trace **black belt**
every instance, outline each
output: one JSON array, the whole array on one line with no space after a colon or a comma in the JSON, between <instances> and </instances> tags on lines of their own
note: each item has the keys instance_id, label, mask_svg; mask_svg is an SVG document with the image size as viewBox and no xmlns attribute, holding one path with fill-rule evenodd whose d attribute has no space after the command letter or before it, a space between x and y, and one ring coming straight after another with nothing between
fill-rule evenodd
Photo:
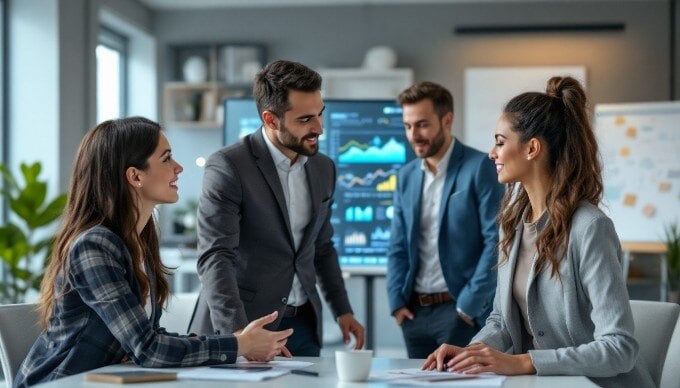
<instances>
[{"instance_id":1,"label":"black belt","mask_svg":"<svg viewBox=\"0 0 680 388\"><path fill-rule=\"evenodd\" d=\"M308 302L300 306L286 305L283 312L283 317L285 318L289 318L297 316L302 314L308 307L310 303Z\"/></svg>"}]
</instances>

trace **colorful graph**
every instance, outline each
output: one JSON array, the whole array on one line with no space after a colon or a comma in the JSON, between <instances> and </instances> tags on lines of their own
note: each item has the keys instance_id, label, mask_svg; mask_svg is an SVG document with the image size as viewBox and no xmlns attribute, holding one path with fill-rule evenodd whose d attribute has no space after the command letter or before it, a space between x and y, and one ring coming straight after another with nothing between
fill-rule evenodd
<instances>
[{"instance_id":1,"label":"colorful graph","mask_svg":"<svg viewBox=\"0 0 680 388\"><path fill-rule=\"evenodd\" d=\"M371 234L371 239L374 240L381 240L385 241L389 240L390 236L390 230L388 229L382 229L381 227L377 227Z\"/></svg>"},{"instance_id":2,"label":"colorful graph","mask_svg":"<svg viewBox=\"0 0 680 388\"><path fill-rule=\"evenodd\" d=\"M349 222L371 222L373 219L373 206L366 206L364 209L359 206L353 206L355 207L350 207L346 209L345 214L345 220Z\"/></svg>"},{"instance_id":3,"label":"colorful graph","mask_svg":"<svg viewBox=\"0 0 680 388\"><path fill-rule=\"evenodd\" d=\"M351 233L344 236L344 244L348 246L365 246L367 242L367 237L365 233L355 231Z\"/></svg>"},{"instance_id":4,"label":"colorful graph","mask_svg":"<svg viewBox=\"0 0 680 388\"><path fill-rule=\"evenodd\" d=\"M338 184L344 188L349 189L355 186L367 187L371 187L377 180L387 178L391 176L396 174L397 169L393 169L385 170L381 168L375 171L367 173L362 177L358 176L351 173L347 173L343 174L338 177Z\"/></svg>"},{"instance_id":5,"label":"colorful graph","mask_svg":"<svg viewBox=\"0 0 680 388\"><path fill-rule=\"evenodd\" d=\"M376 189L376 190L380 192L389 191L395 191L397 186L397 176L395 175L391 175L388 179L384 181L377 184Z\"/></svg>"},{"instance_id":6,"label":"colorful graph","mask_svg":"<svg viewBox=\"0 0 680 388\"><path fill-rule=\"evenodd\" d=\"M338 151L339 155L338 160L341 163L355 164L358 163L406 163L406 145L397 141L394 137L390 137L388 141L383 144L382 140L379 136L375 136L372 141L368 144L361 143L355 140L352 140L339 148Z\"/></svg>"}]
</instances>

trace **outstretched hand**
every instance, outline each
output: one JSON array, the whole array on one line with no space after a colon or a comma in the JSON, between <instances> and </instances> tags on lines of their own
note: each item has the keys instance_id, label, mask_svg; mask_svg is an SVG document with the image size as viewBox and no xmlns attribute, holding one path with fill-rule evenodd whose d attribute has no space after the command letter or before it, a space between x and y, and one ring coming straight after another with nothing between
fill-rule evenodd
<instances>
[{"instance_id":1,"label":"outstretched hand","mask_svg":"<svg viewBox=\"0 0 680 388\"><path fill-rule=\"evenodd\" d=\"M277 332L264 329L264 326L275 321L279 312L275 312L255 320L250 323L239 333L235 334L238 342L238 355L242 355L249 360L256 361L271 361L276 356L281 354L290 358L290 353L285 347L288 337L293 333L293 329L289 329Z\"/></svg>"}]
</instances>

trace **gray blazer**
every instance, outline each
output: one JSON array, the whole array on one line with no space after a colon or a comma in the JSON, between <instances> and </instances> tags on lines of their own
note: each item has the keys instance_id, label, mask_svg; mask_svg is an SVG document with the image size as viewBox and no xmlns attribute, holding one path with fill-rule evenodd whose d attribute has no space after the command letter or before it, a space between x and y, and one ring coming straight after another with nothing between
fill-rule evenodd
<instances>
[{"instance_id":1,"label":"gray blazer","mask_svg":"<svg viewBox=\"0 0 680 388\"><path fill-rule=\"evenodd\" d=\"M230 333L244 327L252 320L278 310L279 320L270 325L270 329L278 328L296 272L315 312L318 339L321 344L321 302L316 288L317 280L334 315L338 316L352 311L347 296L332 238L333 231L330 220L335 180L335 169L332 161L325 155L318 154L309 158L305 166L312 206L311 222L307 225L299 250L295 250L285 199L277 171L260 129L242 140L211 155L206 164L202 190L198 211L198 271L202 287L189 331L199 334Z\"/></svg>"},{"instance_id":2,"label":"gray blazer","mask_svg":"<svg viewBox=\"0 0 680 388\"><path fill-rule=\"evenodd\" d=\"M654 387L653 381L642 361L638 359L638 345L633 336L634 326L628 295L620 264L622 255L619 241L612 222L602 211L592 204L582 202L573 215L566 256L560 263L559 270L561 280L551 279L549 267L537 274L531 269L527 299L529 324L540 349L528 350L538 375L586 375L599 385L617 387ZM513 278L523 225L519 222L507 263L499 267L496 295L493 310L482 330L470 342L483 343L498 350L513 354L522 354L523 336L522 317L512 295Z\"/></svg>"}]
</instances>

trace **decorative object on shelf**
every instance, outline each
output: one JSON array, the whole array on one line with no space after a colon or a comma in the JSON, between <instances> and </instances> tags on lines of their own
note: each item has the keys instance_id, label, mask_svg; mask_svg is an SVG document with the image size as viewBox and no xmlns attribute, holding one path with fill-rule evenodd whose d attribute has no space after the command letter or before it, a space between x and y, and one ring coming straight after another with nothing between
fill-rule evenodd
<instances>
[{"instance_id":1,"label":"decorative object on shelf","mask_svg":"<svg viewBox=\"0 0 680 388\"><path fill-rule=\"evenodd\" d=\"M669 288L668 299L669 302L680 303L680 228L678 223L671 223L665 227L666 258L667 263Z\"/></svg>"},{"instance_id":2,"label":"decorative object on shelf","mask_svg":"<svg viewBox=\"0 0 680 388\"><path fill-rule=\"evenodd\" d=\"M230 84L251 84L255 76L262 68L262 50L259 46L243 45L224 45L219 50L218 62L221 64L218 68L218 78Z\"/></svg>"},{"instance_id":3,"label":"decorative object on shelf","mask_svg":"<svg viewBox=\"0 0 680 388\"><path fill-rule=\"evenodd\" d=\"M194 83L206 82L208 78L208 67L207 63L205 59L199 56L190 56L184 63L182 68L183 72L184 81Z\"/></svg>"},{"instance_id":4,"label":"decorative object on shelf","mask_svg":"<svg viewBox=\"0 0 680 388\"><path fill-rule=\"evenodd\" d=\"M47 182L38 178L42 168L40 161L30 165L22 163L20 167L23 176L24 184L20 184L5 164L0 164L0 169L4 182L2 193L6 198L9 208L13 214L0 228L0 257L7 272L7 280L0 283L0 303L20 303L25 302L26 294L32 289L38 291L43 277L43 270L51 252L54 236L49 232L42 230L60 217L66 204L66 194L60 194L51 200L47 201L46 195L48 191ZM16 224L14 220L21 221ZM36 234L40 235L39 239Z\"/></svg>"},{"instance_id":5,"label":"decorative object on shelf","mask_svg":"<svg viewBox=\"0 0 680 388\"><path fill-rule=\"evenodd\" d=\"M393 48L386 46L376 46L371 48L366 52L363 63L363 67L368 69L379 70L395 68L397 64L397 54Z\"/></svg>"}]
</instances>

